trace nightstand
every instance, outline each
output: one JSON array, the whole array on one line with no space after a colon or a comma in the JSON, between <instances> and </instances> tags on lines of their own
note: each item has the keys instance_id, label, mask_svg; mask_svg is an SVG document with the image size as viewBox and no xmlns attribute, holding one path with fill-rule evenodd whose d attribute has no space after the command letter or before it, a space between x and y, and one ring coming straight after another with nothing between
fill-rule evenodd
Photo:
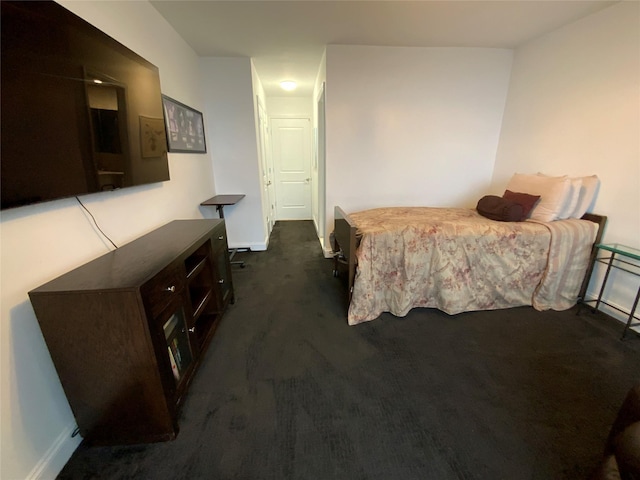
<instances>
[{"instance_id":1,"label":"nightstand","mask_svg":"<svg viewBox=\"0 0 640 480\"><path fill-rule=\"evenodd\" d=\"M602 303L622 313L627 313L620 308L609 303L602 299L612 269L616 269L624 271L636 277L640 277L640 263L635 263L640 261L640 249L639 249L615 243L613 244L597 244L596 248L607 256L596 258L596 261L607 265L606 271L597 299L583 301L583 303L595 302L594 310L598 310ZM622 339L624 339L630 327L640 326L640 322L634 322L634 320L639 320L635 316L635 311L638 305L640 297L640 285L637 293L622 335Z\"/></svg>"}]
</instances>

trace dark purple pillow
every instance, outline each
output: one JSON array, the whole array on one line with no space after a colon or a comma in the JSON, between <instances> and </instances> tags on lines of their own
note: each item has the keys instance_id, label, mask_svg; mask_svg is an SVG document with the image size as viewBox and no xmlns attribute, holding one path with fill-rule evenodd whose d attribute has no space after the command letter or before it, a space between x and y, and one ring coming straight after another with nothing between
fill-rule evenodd
<instances>
[{"instance_id":1,"label":"dark purple pillow","mask_svg":"<svg viewBox=\"0 0 640 480\"><path fill-rule=\"evenodd\" d=\"M521 221L523 214L523 208L520 204L502 197L492 195L488 195L481 198L478 202L476 208L479 214L487 218L498 221L513 222Z\"/></svg>"},{"instance_id":2,"label":"dark purple pillow","mask_svg":"<svg viewBox=\"0 0 640 480\"><path fill-rule=\"evenodd\" d=\"M521 220L524 220L528 218L531 211L533 209L540 198L540 195L534 195L506 190L503 196L506 199L515 202L519 204L523 207L523 214Z\"/></svg>"}]
</instances>

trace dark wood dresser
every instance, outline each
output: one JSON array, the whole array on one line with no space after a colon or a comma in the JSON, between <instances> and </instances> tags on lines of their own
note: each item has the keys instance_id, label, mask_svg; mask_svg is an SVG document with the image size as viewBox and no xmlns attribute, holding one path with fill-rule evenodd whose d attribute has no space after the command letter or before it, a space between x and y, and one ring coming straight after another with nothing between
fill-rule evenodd
<instances>
[{"instance_id":1,"label":"dark wood dresser","mask_svg":"<svg viewBox=\"0 0 640 480\"><path fill-rule=\"evenodd\" d=\"M82 436L91 444L110 445L172 440L178 434L177 412L188 386L227 306L234 298L224 220L176 220L45 284L29 293L41 330Z\"/></svg>"}]
</instances>

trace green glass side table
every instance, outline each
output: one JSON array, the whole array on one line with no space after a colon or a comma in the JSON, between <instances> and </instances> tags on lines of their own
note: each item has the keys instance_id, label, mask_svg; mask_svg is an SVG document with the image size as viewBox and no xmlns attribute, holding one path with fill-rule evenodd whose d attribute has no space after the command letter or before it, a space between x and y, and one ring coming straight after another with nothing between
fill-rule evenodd
<instances>
[{"instance_id":1,"label":"green glass side table","mask_svg":"<svg viewBox=\"0 0 640 480\"><path fill-rule=\"evenodd\" d=\"M640 277L640 264L628 260L640 261L640 249L639 249L615 243L613 244L597 244L595 247L602 251L609 252L610 256L596 258L596 261L607 265L606 272L597 299L585 301L582 303L595 302L594 310L598 310L602 303L622 313L626 313L624 310L601 299L602 298L612 268L622 270L635 276ZM638 290L621 338L624 339L630 327L640 326L640 322L636 322L635 311L638 305L640 297L640 285Z\"/></svg>"}]
</instances>

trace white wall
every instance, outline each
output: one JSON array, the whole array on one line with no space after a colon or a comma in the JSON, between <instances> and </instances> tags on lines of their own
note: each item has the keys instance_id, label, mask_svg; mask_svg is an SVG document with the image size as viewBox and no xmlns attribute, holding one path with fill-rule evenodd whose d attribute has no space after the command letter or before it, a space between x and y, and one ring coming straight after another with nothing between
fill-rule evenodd
<instances>
[{"instance_id":1,"label":"white wall","mask_svg":"<svg viewBox=\"0 0 640 480\"><path fill-rule=\"evenodd\" d=\"M47 281L108 251L112 247L100 235L73 198L5 211L0 224L1 234L1 344L1 439L0 477L4 479L54 478L78 444L79 438L70 439L75 423L39 329L26 292ZM83 201L95 216L101 227L118 246L176 218L201 218L197 204L215 193L210 155L169 154L171 181L163 183L82 197ZM163 93L202 111L197 56L148 2L77 2L64 0L62 4L159 67Z\"/></svg>"},{"instance_id":2,"label":"white wall","mask_svg":"<svg viewBox=\"0 0 640 480\"><path fill-rule=\"evenodd\" d=\"M312 118L313 114L313 101L311 97L278 97L270 96L266 98L267 108L270 118Z\"/></svg>"},{"instance_id":3,"label":"white wall","mask_svg":"<svg viewBox=\"0 0 640 480\"><path fill-rule=\"evenodd\" d=\"M540 171L550 174L566 174L574 176L597 174L601 180L601 188L593 212L609 216L604 241L640 246L640 2L621 2L613 6L552 32L521 47L515 53L512 76L491 189L500 195L513 172L532 173ZM611 283L616 286L608 295L609 300L628 309L637 290L637 278L616 275L622 280Z\"/></svg>"},{"instance_id":4,"label":"white wall","mask_svg":"<svg viewBox=\"0 0 640 480\"><path fill-rule=\"evenodd\" d=\"M334 205L340 205L349 211L380 206L410 205L449 206L474 206L490 185L506 96L512 57L511 50L471 48L417 48L329 45L326 52L327 192L326 204L328 225L327 232L331 231Z\"/></svg>"},{"instance_id":5,"label":"white wall","mask_svg":"<svg viewBox=\"0 0 640 480\"><path fill-rule=\"evenodd\" d=\"M255 131L257 151L258 173L260 189L260 199L262 208L261 213L261 218L263 222L263 230L265 238L265 250L268 248L271 222L273 222L271 215L271 204L268 193L265 189L269 181L268 177L270 157L268 150L269 146L268 132L263 132L263 126L260 121L260 111L262 111L264 127L268 126L268 116L266 103L266 95L264 88L256 70L252 59L251 64L253 95L253 102Z\"/></svg>"},{"instance_id":6,"label":"white wall","mask_svg":"<svg viewBox=\"0 0 640 480\"><path fill-rule=\"evenodd\" d=\"M203 93L205 100L205 112L209 119L206 132L216 174L216 191L220 194L246 194L245 198L233 206L224 207L229 241L231 247L265 250L267 244L266 231L262 217L261 178L259 169L258 146L255 119L255 103L251 60L247 57L208 57L200 59Z\"/></svg>"}]
</instances>

